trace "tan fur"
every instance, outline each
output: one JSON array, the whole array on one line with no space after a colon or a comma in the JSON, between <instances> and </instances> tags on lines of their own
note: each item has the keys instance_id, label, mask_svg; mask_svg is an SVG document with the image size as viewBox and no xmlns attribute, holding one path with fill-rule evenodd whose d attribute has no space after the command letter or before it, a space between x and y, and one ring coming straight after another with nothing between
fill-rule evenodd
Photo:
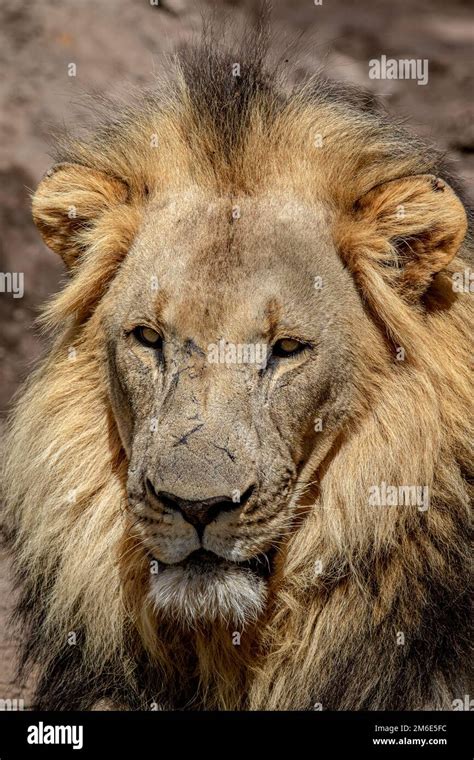
<instances>
[{"instance_id":1,"label":"tan fur","mask_svg":"<svg viewBox=\"0 0 474 760\"><path fill-rule=\"evenodd\" d=\"M429 610L446 607L439 624L448 648L456 646L456 631L449 626L450 605L467 585L468 472L472 474L471 402L472 296L451 292L449 275L464 268L470 255L467 244L459 250L466 231L464 207L448 185L437 180L437 156L410 142L397 127L334 98L309 94L309 85L282 106L263 91L249 104L245 137L236 141L229 161L216 125L197 108L182 77L176 89L162 94L159 109L152 104L126 115L120 127L108 140L70 143L63 151L61 168L42 182L33 202L35 220L49 245L63 254L74 275L47 308L43 320L56 331L56 341L44 364L33 374L16 405L8 444L6 525L15 536L14 553L31 598L41 595L44 600L41 659L45 673L62 651L69 632L81 631L81 655L85 669L119 660L131 682L140 657L152 663L164 683L181 684L196 678L195 692L182 698L176 685L156 697L161 705L216 709L309 709L316 703L336 709L449 707L458 674L460 690L467 688L465 672L448 676L434 656L428 687L416 674L431 669L419 640L436 638ZM211 628L184 630L163 621L160 628L148 592L148 560L126 503L127 459L110 406L103 326L113 300L107 294L150 203L197 187L214 198L259 198L288 193L310 207L324 206L336 248L356 282L371 319L362 324L350 418L333 438L317 443L300 475L297 520L280 538L264 616L245 625L240 646L232 645L232 627L216 620ZM432 502L422 521L417 510L373 510L366 501L371 485L381 483L429 485ZM71 226L64 209L74 204L82 224ZM395 347L404 346L407 360L398 363L393 356ZM397 205L404 204L408 216L399 222L394 215ZM400 694L395 683L401 672L409 674ZM405 633L406 647L396 647L397 632ZM313 143L316 134L323 134L323 149ZM268 320L279 320L276 306ZM76 703L88 706L86 693ZM156 134L159 148L149 147Z\"/></svg>"}]
</instances>

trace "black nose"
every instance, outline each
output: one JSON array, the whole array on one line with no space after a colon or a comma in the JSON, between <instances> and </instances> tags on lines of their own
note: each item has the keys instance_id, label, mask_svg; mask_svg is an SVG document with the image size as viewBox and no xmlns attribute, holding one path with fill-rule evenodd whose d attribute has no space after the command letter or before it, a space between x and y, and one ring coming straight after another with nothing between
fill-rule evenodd
<instances>
[{"instance_id":1,"label":"black nose","mask_svg":"<svg viewBox=\"0 0 474 760\"><path fill-rule=\"evenodd\" d=\"M170 508L180 511L184 518L195 527L201 537L205 527L216 518L219 513L223 511L229 511L235 508L241 508L248 500L254 489L253 485L249 487L241 497L239 501L235 501L231 498L227 496L218 496L203 500L196 501L184 499L174 494L164 491L158 491L157 493L148 479L147 484L148 489L155 495L164 506Z\"/></svg>"}]
</instances>

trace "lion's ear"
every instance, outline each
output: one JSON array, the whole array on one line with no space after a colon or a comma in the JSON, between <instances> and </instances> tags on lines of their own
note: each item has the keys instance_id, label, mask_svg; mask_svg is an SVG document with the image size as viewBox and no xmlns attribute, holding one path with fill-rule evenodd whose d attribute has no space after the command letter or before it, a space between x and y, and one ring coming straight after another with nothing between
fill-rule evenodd
<instances>
[{"instance_id":1,"label":"lion's ear","mask_svg":"<svg viewBox=\"0 0 474 760\"><path fill-rule=\"evenodd\" d=\"M127 185L121 180L94 169L77 164L61 163L52 167L40 182L32 201L33 218L47 246L60 255L68 268L73 267L78 257L84 250L82 235L93 226L104 212L126 202L128 195Z\"/></svg>"},{"instance_id":2,"label":"lion's ear","mask_svg":"<svg viewBox=\"0 0 474 760\"><path fill-rule=\"evenodd\" d=\"M351 223L345 231L342 252L348 266L363 279L366 274L365 288L379 278L372 274L377 270L382 279L396 289L405 300L414 302L426 291L434 275L445 268L458 251L467 231L467 221L466 212L460 199L446 182L432 175L417 175L390 181L375 187L358 200L354 206Z\"/></svg>"}]
</instances>

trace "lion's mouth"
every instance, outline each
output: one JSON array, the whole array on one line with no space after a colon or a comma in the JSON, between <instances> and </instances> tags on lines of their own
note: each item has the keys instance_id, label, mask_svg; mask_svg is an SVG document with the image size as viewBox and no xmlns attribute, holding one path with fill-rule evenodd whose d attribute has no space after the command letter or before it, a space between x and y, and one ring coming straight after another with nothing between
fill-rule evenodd
<instances>
[{"instance_id":1,"label":"lion's mouth","mask_svg":"<svg viewBox=\"0 0 474 760\"><path fill-rule=\"evenodd\" d=\"M261 554L247 560L239 561L231 561L220 556L211 551L206 550L201 548L188 555L185 559L178 563L172 564L165 563L154 558L158 563L159 570L164 570L173 567L181 567L196 574L203 575L210 574L228 568L240 568L249 571L262 578L267 578L271 573L275 551L272 549L265 554Z\"/></svg>"},{"instance_id":2,"label":"lion's mouth","mask_svg":"<svg viewBox=\"0 0 474 760\"><path fill-rule=\"evenodd\" d=\"M172 619L186 628L211 624L218 621L233 625L235 630L241 630L246 624L256 621L263 613L267 601L269 589L269 578L272 568L272 559L267 555L261 555L245 561L230 561L208 550L198 549L190 554L179 563L167 564L160 561L158 570L150 578L150 597L156 613Z\"/></svg>"}]
</instances>

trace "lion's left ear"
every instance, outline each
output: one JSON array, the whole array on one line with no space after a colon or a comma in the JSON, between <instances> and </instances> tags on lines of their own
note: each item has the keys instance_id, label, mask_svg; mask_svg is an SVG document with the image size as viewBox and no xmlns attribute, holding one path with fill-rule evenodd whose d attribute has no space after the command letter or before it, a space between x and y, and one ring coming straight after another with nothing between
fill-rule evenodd
<instances>
[{"instance_id":1,"label":"lion's left ear","mask_svg":"<svg viewBox=\"0 0 474 760\"><path fill-rule=\"evenodd\" d=\"M341 253L347 264L366 289L377 283L379 276L398 291L405 300L414 302L426 291L434 275L446 267L458 251L467 231L467 216L462 202L446 182L432 175L416 175L387 182L372 189L359 199L354 206L351 221L345 227L340 244Z\"/></svg>"}]
</instances>

